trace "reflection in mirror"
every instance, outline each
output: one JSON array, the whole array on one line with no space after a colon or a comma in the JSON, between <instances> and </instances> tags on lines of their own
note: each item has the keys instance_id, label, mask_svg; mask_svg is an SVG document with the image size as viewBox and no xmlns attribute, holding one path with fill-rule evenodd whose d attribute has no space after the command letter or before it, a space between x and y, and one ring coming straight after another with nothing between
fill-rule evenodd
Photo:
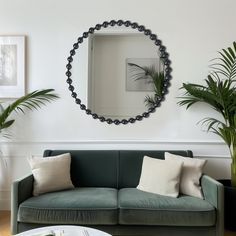
<instances>
[{"instance_id":1,"label":"reflection in mirror","mask_svg":"<svg viewBox=\"0 0 236 236\"><path fill-rule=\"evenodd\" d=\"M77 104L90 115L94 118L107 123L122 124L132 123L138 120L145 118L159 106L165 95L171 78L170 73L170 61L164 47L159 39L143 26L127 21L112 21L101 24L97 24L94 28L90 28L88 32L83 33L83 36L78 38L78 42L74 44L69 56L66 75L70 90ZM75 51L79 48L78 52Z\"/></svg>"},{"instance_id":2,"label":"reflection in mirror","mask_svg":"<svg viewBox=\"0 0 236 236\"><path fill-rule=\"evenodd\" d=\"M129 34L125 33L115 34L110 33L103 34L101 33L92 35L89 39L90 53L89 71L90 69L88 96L87 102L87 107L97 114L106 118L119 119L128 119L142 113L155 104L148 103L148 98L154 97L155 90L152 77L150 76L152 71L159 72L159 66L160 62L158 49L149 38L140 33Z\"/></svg>"}]
</instances>

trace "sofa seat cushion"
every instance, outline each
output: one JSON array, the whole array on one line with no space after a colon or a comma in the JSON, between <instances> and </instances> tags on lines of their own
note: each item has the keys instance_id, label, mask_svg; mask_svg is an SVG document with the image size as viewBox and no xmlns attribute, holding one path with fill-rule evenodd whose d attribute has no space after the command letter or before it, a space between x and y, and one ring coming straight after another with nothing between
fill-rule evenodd
<instances>
[{"instance_id":1,"label":"sofa seat cushion","mask_svg":"<svg viewBox=\"0 0 236 236\"><path fill-rule=\"evenodd\" d=\"M119 217L119 224L126 225L154 225L171 226L211 226L215 225L216 219L216 215L215 208L211 204L204 200L199 198L183 195L176 198L160 195L142 191L135 188L124 188L119 190L118 195Z\"/></svg>"},{"instance_id":2,"label":"sofa seat cushion","mask_svg":"<svg viewBox=\"0 0 236 236\"><path fill-rule=\"evenodd\" d=\"M19 208L18 217L18 221L23 222L31 223L48 224L72 224L95 225L112 225L117 224L118 213L117 206L117 189L109 188L77 188L70 190L61 191L48 193L40 195L41 196L32 197L20 204Z\"/></svg>"}]
</instances>

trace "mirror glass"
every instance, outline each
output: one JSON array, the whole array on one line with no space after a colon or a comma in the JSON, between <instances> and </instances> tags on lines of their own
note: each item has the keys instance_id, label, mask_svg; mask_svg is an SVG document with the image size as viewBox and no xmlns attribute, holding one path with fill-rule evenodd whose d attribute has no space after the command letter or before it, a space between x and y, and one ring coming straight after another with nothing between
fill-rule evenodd
<instances>
[{"instance_id":1,"label":"mirror glass","mask_svg":"<svg viewBox=\"0 0 236 236\"><path fill-rule=\"evenodd\" d=\"M158 43L155 35L149 33L148 36L138 30L133 29L126 26L110 26L96 30L96 27L91 29L95 29L93 33L86 32L89 35L82 35L88 37L82 37L78 38L84 42L75 44L71 53L72 55L68 58L67 73L69 87L76 102L85 111L92 116L108 123L126 123L148 117L162 101L169 85L169 61L165 52L164 48L158 39ZM151 39L151 35L155 36L155 40ZM71 57L73 61L69 62Z\"/></svg>"}]
</instances>

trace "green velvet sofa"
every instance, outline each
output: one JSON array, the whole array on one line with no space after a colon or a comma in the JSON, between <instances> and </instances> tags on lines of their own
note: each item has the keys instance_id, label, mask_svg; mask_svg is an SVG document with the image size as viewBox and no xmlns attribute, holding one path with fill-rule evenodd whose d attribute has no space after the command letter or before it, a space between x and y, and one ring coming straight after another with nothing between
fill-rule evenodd
<instances>
[{"instance_id":1,"label":"green velvet sofa","mask_svg":"<svg viewBox=\"0 0 236 236\"><path fill-rule=\"evenodd\" d=\"M12 215L11 220L12 234L14 234L37 227L52 225L81 225L100 229L113 235L166 236L223 236L224 232L223 217L224 213L223 196L223 185L206 175L201 176L201 184L204 196L204 199L183 195L181 195L177 198L168 197L141 191L135 188L139 182L141 172L143 156L146 155L156 158L164 159L164 151L146 150L46 150L43 156L52 156L70 152L72 157L71 164L71 179L76 188L74 189L43 194L39 196L32 196L33 182L33 176L30 175L14 182L12 186ZM192 152L183 150L174 151L168 150L168 152L184 156L192 157Z\"/></svg>"}]
</instances>

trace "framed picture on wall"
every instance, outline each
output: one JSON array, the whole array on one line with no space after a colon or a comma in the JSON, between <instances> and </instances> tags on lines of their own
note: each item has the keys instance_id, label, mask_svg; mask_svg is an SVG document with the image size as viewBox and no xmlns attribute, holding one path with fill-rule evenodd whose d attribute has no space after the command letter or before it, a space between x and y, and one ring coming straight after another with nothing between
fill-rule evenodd
<instances>
[{"instance_id":1,"label":"framed picture on wall","mask_svg":"<svg viewBox=\"0 0 236 236\"><path fill-rule=\"evenodd\" d=\"M0 36L0 98L16 98L25 95L25 36Z\"/></svg>"}]
</instances>

